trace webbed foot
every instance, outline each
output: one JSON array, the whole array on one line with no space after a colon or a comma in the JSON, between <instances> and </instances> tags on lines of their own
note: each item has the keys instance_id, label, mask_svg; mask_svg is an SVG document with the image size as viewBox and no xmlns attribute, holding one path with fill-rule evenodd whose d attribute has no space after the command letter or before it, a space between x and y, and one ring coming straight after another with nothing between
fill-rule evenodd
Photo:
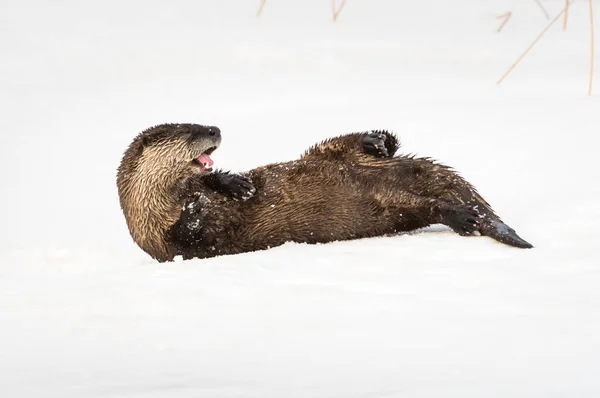
<instances>
[{"instance_id":1,"label":"webbed foot","mask_svg":"<svg viewBox=\"0 0 600 398\"><path fill-rule=\"evenodd\" d=\"M467 236L474 235L475 232L479 230L479 227L482 220L482 217L475 207L471 205L448 205L441 208L441 222L449 227L461 236Z\"/></svg>"},{"instance_id":2,"label":"webbed foot","mask_svg":"<svg viewBox=\"0 0 600 398\"><path fill-rule=\"evenodd\" d=\"M363 138L363 151L368 154L378 157L392 157L398 148L398 139L391 133L384 131L373 131L366 134Z\"/></svg>"}]
</instances>

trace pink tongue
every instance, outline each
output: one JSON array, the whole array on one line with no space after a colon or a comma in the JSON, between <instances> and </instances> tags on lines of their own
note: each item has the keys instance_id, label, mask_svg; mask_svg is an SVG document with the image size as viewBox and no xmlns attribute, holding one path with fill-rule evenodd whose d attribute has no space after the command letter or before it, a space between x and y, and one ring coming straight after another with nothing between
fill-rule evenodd
<instances>
[{"instance_id":1,"label":"pink tongue","mask_svg":"<svg viewBox=\"0 0 600 398\"><path fill-rule=\"evenodd\" d=\"M197 159L200 164L205 168L208 166L209 167L211 167L214 163L210 156L204 153L201 155L200 155Z\"/></svg>"}]
</instances>

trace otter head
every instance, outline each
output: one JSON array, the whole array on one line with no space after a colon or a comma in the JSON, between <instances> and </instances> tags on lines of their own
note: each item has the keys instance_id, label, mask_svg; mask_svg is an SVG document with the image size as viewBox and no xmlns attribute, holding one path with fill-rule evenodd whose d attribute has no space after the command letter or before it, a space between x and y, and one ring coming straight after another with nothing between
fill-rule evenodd
<instances>
[{"instance_id":1,"label":"otter head","mask_svg":"<svg viewBox=\"0 0 600 398\"><path fill-rule=\"evenodd\" d=\"M143 148L142 161L143 165L155 170L158 165L164 166L174 171L179 171L187 169L191 169L201 173L210 173L213 162L210 156L218 147L221 142L221 133L219 128L215 126L207 126L195 124L164 124L149 129L141 133L137 138Z\"/></svg>"},{"instance_id":2,"label":"otter head","mask_svg":"<svg viewBox=\"0 0 600 398\"><path fill-rule=\"evenodd\" d=\"M140 247L154 258L161 261L171 260L174 256L167 232L180 216L181 208L180 187L189 177L210 173L213 162L210 156L221 144L221 133L218 127L193 124L163 124L148 129L136 136L125 153L118 169L117 184L121 207L124 213L131 236Z\"/></svg>"}]
</instances>

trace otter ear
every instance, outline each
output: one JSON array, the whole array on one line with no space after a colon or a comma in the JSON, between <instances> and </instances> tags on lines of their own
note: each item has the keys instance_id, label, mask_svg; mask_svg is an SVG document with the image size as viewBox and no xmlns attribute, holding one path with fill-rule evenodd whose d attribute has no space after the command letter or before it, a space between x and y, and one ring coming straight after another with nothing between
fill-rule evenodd
<instances>
[{"instance_id":1,"label":"otter ear","mask_svg":"<svg viewBox=\"0 0 600 398\"><path fill-rule=\"evenodd\" d=\"M148 129L140 134L140 141L143 147L148 147L153 145L157 142L168 137L172 132L172 127L169 125L159 125L161 126L156 126L152 128Z\"/></svg>"},{"instance_id":2,"label":"otter ear","mask_svg":"<svg viewBox=\"0 0 600 398\"><path fill-rule=\"evenodd\" d=\"M157 134L153 134L149 135L146 135L142 137L141 144L142 142L143 147L147 147L151 146L157 142L159 140L160 136Z\"/></svg>"}]
</instances>

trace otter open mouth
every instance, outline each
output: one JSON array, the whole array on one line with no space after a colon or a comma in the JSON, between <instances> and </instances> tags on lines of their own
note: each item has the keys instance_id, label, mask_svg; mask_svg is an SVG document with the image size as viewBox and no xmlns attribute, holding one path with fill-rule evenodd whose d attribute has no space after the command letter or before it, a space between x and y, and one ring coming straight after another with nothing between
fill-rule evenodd
<instances>
[{"instance_id":1,"label":"otter open mouth","mask_svg":"<svg viewBox=\"0 0 600 398\"><path fill-rule=\"evenodd\" d=\"M212 166L214 162L210 157L209 155L213 153L217 148L216 146L210 148L204 152L199 156L196 158L194 158L193 162L194 162L200 166L203 171L210 171Z\"/></svg>"}]
</instances>

